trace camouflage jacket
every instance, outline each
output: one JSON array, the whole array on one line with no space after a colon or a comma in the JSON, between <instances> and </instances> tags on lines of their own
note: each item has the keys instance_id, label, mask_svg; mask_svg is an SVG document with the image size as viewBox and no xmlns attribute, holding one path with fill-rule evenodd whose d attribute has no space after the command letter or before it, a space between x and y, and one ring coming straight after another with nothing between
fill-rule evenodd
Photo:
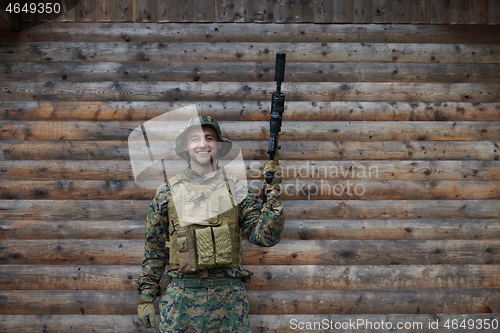
<instances>
[{"instance_id":1,"label":"camouflage jacket","mask_svg":"<svg viewBox=\"0 0 500 333\"><path fill-rule=\"evenodd\" d=\"M161 294L159 283L169 259L169 249L165 246L169 233L168 226L167 205L171 197L170 186L166 183L161 185L157 190L155 196L152 201L146 218L145 233L145 251L142 266L142 273L138 278L137 287L141 297L155 297ZM240 226L245 233L249 241L256 245L269 247L275 245L280 241L284 223L284 218L280 194L269 193L267 202L263 204L262 200L256 196L253 190L249 188L247 196L238 204ZM209 277L242 277L251 276L252 273L244 269L234 268L214 268L209 271ZM185 172L192 182L204 181L206 178L189 169ZM176 270L169 270L168 275L175 277L184 277L189 275Z\"/></svg>"}]
</instances>

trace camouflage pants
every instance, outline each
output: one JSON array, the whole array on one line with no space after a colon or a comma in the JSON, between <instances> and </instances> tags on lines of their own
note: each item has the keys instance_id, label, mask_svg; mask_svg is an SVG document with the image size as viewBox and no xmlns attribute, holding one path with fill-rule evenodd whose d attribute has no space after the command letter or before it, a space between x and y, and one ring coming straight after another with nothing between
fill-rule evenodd
<instances>
[{"instance_id":1,"label":"camouflage pants","mask_svg":"<svg viewBox=\"0 0 500 333\"><path fill-rule=\"evenodd\" d=\"M168 286L159 304L160 310L160 316L159 333L190 333L194 332L213 333L251 333L248 315L248 311L249 307L247 293L242 283L211 288L183 288L172 282Z\"/></svg>"}]
</instances>

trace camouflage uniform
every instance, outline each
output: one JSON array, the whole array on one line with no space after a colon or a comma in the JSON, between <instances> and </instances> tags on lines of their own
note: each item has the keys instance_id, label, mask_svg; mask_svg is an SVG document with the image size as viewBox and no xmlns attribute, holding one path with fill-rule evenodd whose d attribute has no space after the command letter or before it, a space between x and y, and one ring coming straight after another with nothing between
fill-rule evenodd
<instances>
[{"instance_id":1,"label":"camouflage uniform","mask_svg":"<svg viewBox=\"0 0 500 333\"><path fill-rule=\"evenodd\" d=\"M160 317L159 332L163 333L184 332L211 332L215 333L232 332L250 332L250 327L248 319L248 300L246 291L242 284L238 283L209 288L184 288L180 282L171 282L160 302ZM172 198L168 183L162 185L157 189L156 194L152 201L146 220L145 237L145 255L142 267L142 274L138 279L138 289L141 297L158 297L161 293L159 282L169 260L169 249L165 245L170 235L167 210L167 204ZM273 246L279 242L284 224L284 218L279 194L269 193L267 202L263 204L261 199L256 196L253 190L249 189L246 198L238 204L239 224L251 243L261 246ZM242 278L244 282L249 282L252 275L250 271L240 268L211 268L203 278ZM175 269L166 273L173 278L187 278L192 277L201 278L200 273L187 274ZM194 183L201 182L207 178L187 168L185 175ZM235 186L241 186L238 182Z\"/></svg>"}]
</instances>

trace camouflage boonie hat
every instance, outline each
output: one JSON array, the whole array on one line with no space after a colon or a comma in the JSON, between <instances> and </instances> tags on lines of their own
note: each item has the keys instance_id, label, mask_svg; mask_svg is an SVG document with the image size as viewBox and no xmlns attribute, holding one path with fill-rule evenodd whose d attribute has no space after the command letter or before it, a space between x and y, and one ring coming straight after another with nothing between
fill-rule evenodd
<instances>
[{"instance_id":1,"label":"camouflage boonie hat","mask_svg":"<svg viewBox=\"0 0 500 333\"><path fill-rule=\"evenodd\" d=\"M218 136L220 141L224 143L218 153L218 157L223 157L228 154L232 147L232 143L229 139L222 135L218 122L209 116L203 115L201 116L194 117L189 120L187 125L183 132L178 135L176 139L176 150L177 155L186 160L188 156L185 150L186 140L185 136L187 131L192 127L197 126L209 126L213 128L216 132Z\"/></svg>"}]
</instances>

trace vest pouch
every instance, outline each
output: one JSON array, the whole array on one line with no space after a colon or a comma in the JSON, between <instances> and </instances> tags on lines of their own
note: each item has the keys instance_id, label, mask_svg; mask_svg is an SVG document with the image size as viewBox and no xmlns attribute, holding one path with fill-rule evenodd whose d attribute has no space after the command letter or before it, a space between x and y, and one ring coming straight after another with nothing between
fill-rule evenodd
<instances>
[{"instance_id":1,"label":"vest pouch","mask_svg":"<svg viewBox=\"0 0 500 333\"><path fill-rule=\"evenodd\" d=\"M212 234L212 227L206 227L204 228L196 229L196 236L197 242L196 244L198 256L198 265L201 270L211 268L215 266L214 250L214 246Z\"/></svg>"},{"instance_id":2,"label":"vest pouch","mask_svg":"<svg viewBox=\"0 0 500 333\"><path fill-rule=\"evenodd\" d=\"M213 232L216 252L215 254L215 258L217 265L228 265L232 263L231 238L230 230L229 225L225 224L218 227L212 227Z\"/></svg>"},{"instance_id":3,"label":"vest pouch","mask_svg":"<svg viewBox=\"0 0 500 333\"><path fill-rule=\"evenodd\" d=\"M195 242L195 233L193 229L189 228L188 229L176 230L176 239L178 251L179 268L181 272L188 273L193 273L199 270L197 263L196 247Z\"/></svg>"}]
</instances>

